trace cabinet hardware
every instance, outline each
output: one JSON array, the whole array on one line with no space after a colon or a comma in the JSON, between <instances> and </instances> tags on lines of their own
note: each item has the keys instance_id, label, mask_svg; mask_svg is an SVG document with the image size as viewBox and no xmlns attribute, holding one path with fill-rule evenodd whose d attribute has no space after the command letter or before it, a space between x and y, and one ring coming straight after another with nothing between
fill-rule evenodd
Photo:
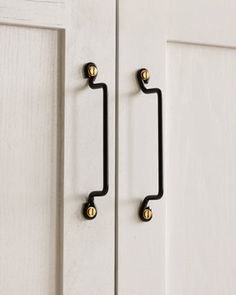
<instances>
[{"instance_id":1,"label":"cabinet hardware","mask_svg":"<svg viewBox=\"0 0 236 295\"><path fill-rule=\"evenodd\" d=\"M145 197L141 204L139 211L139 216L141 220L146 222L151 220L153 215L152 213L152 209L148 206L148 202L151 200L158 200L162 198L164 192L163 183L163 147L162 114L162 93L160 89L158 88L151 88L147 89L145 85L149 83L150 74L148 70L144 68L143 68L137 71L137 80L140 87L142 91L146 94L156 93L157 94L158 106L158 175L159 189L157 195L149 195Z\"/></svg>"},{"instance_id":2,"label":"cabinet hardware","mask_svg":"<svg viewBox=\"0 0 236 295\"><path fill-rule=\"evenodd\" d=\"M90 88L95 89L103 89L103 186L102 190L98 191L93 191L89 194L87 202L83 205L83 214L85 218L90 220L95 218L97 215L97 211L96 207L94 203L94 197L101 197L106 195L108 191L109 185L109 177L108 156L109 158L108 151L108 94L107 85L104 83L94 83L98 73L97 66L93 63L87 63L84 67L84 75L88 80L88 84Z\"/></svg>"}]
</instances>

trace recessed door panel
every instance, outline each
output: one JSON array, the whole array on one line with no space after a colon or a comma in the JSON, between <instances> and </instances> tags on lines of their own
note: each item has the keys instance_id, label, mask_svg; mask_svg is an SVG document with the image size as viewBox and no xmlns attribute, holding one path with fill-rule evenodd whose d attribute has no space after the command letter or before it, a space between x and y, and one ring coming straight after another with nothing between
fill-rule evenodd
<instances>
[{"instance_id":1,"label":"recessed door panel","mask_svg":"<svg viewBox=\"0 0 236 295\"><path fill-rule=\"evenodd\" d=\"M62 176L61 178L63 127L63 118L61 83L61 66L63 62L60 57L60 52L63 45L60 31L52 30L0 25L0 32L0 137L0 234L0 294L43 294L54 295L58 294L60 268L59 264L60 240L60 209Z\"/></svg>"},{"instance_id":2,"label":"recessed door panel","mask_svg":"<svg viewBox=\"0 0 236 295\"><path fill-rule=\"evenodd\" d=\"M236 264L235 250L236 244L236 198L236 187L235 182L236 168L236 119L235 115L236 105L235 95L236 91L235 77L236 73L236 50L232 49L212 46L204 46L193 44L168 43L167 50L167 110L166 114L167 138L166 146L167 218L167 253L167 278L168 294L180 295L184 294L201 295L214 294L235 294L236 286L235 282Z\"/></svg>"}]
</instances>

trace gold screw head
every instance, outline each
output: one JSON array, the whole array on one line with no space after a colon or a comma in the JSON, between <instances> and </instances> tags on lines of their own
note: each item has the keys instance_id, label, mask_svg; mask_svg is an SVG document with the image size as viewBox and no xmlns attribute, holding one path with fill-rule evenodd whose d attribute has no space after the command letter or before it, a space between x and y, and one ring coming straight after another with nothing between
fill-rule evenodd
<instances>
[{"instance_id":1,"label":"gold screw head","mask_svg":"<svg viewBox=\"0 0 236 295\"><path fill-rule=\"evenodd\" d=\"M143 218L148 221L149 220L152 218L152 210L150 208L146 208L145 210L144 208L143 214Z\"/></svg>"},{"instance_id":2,"label":"gold screw head","mask_svg":"<svg viewBox=\"0 0 236 295\"><path fill-rule=\"evenodd\" d=\"M148 70L147 69L143 69L140 73L141 78L143 81L147 81L150 77L150 74Z\"/></svg>"},{"instance_id":3,"label":"gold screw head","mask_svg":"<svg viewBox=\"0 0 236 295\"><path fill-rule=\"evenodd\" d=\"M88 217L91 218L95 217L95 216L97 212L96 208L91 206L89 207L88 207L86 212Z\"/></svg>"},{"instance_id":4,"label":"gold screw head","mask_svg":"<svg viewBox=\"0 0 236 295\"><path fill-rule=\"evenodd\" d=\"M98 72L97 67L94 65L89 65L88 68L88 76L91 77L96 77Z\"/></svg>"}]
</instances>

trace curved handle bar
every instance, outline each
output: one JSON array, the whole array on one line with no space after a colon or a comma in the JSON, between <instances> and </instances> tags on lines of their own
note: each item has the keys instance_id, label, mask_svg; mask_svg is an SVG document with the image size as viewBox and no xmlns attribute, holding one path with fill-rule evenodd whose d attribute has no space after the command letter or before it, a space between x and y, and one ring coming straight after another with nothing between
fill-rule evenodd
<instances>
[{"instance_id":1,"label":"curved handle bar","mask_svg":"<svg viewBox=\"0 0 236 295\"><path fill-rule=\"evenodd\" d=\"M146 196L144 200L143 200L139 211L139 215L142 221L150 221L152 217L152 210L148 206L148 202L151 200L158 200L162 198L164 192L163 181L163 139L162 112L162 93L160 89L159 88L155 88L147 89L145 85L149 82L150 75L148 71L148 70L143 68L137 71L137 77L138 83L142 91L146 94L156 93L157 94L158 104L158 175L159 189L157 194L155 195L150 195Z\"/></svg>"},{"instance_id":2,"label":"curved handle bar","mask_svg":"<svg viewBox=\"0 0 236 295\"><path fill-rule=\"evenodd\" d=\"M107 85L104 83L94 83L97 76L98 71L96 65L93 63L87 63L84 67L84 74L88 81L88 85L93 89L103 89L103 186L102 190L93 191L89 194L88 199L83 208L83 214L86 219L94 219L97 214L97 210L94 203L94 197L100 197L104 196L108 193L109 185L109 167L108 160L109 156L108 151L108 94Z\"/></svg>"}]
</instances>

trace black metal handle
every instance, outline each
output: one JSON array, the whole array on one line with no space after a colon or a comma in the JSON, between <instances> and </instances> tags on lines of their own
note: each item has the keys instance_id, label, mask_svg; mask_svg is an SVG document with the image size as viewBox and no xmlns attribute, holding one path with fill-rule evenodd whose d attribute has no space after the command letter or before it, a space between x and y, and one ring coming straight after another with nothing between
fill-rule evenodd
<instances>
[{"instance_id":1,"label":"black metal handle","mask_svg":"<svg viewBox=\"0 0 236 295\"><path fill-rule=\"evenodd\" d=\"M156 93L157 94L158 102L158 173L159 189L157 195L150 195L146 196L144 200L143 200L139 211L139 215L142 221L150 221L152 217L152 210L148 206L148 202L151 200L158 200L162 198L164 192L163 181L163 139L162 112L162 93L160 89L158 88L147 89L145 86L149 81L150 75L147 69L143 68L137 71L137 79L140 87L142 91L146 94Z\"/></svg>"},{"instance_id":2,"label":"black metal handle","mask_svg":"<svg viewBox=\"0 0 236 295\"><path fill-rule=\"evenodd\" d=\"M89 194L88 199L83 208L83 214L86 219L94 219L97 214L97 210L94 203L94 197L101 197L106 195L108 191L109 187L109 173L108 156L109 158L108 151L108 94L107 85L104 83L94 83L97 76L98 71L96 65L93 63L87 63L84 67L84 75L88 80L88 85L93 89L103 89L103 186L102 190L98 191L93 191Z\"/></svg>"}]
</instances>

